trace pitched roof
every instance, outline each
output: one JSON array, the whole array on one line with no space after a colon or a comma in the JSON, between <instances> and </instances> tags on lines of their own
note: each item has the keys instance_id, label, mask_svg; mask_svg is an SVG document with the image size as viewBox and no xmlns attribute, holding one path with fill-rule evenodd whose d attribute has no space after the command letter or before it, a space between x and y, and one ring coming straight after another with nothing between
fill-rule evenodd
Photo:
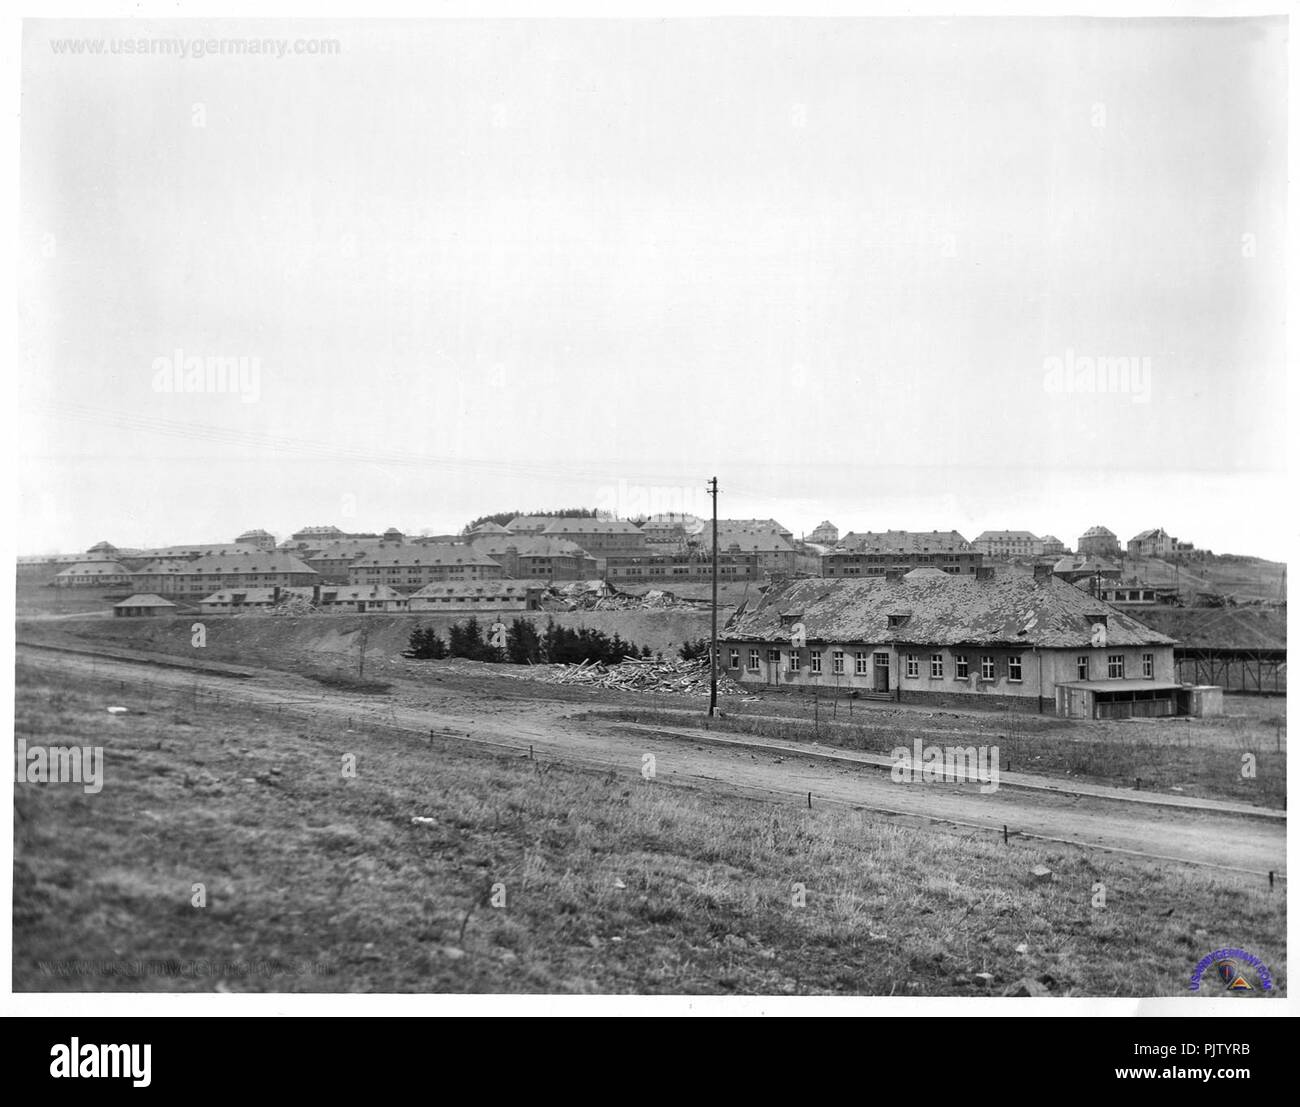
<instances>
[{"instance_id":1,"label":"pitched roof","mask_svg":"<svg viewBox=\"0 0 1300 1107\"><path fill-rule=\"evenodd\" d=\"M974 541L1016 539L1034 541L1040 540L1031 532L1023 530L987 530L979 535Z\"/></svg>"},{"instance_id":2,"label":"pitched roof","mask_svg":"<svg viewBox=\"0 0 1300 1107\"><path fill-rule=\"evenodd\" d=\"M294 555L283 551L272 551L258 550L250 547L246 551L205 555L177 569L182 574L212 575L290 573L317 576L316 571Z\"/></svg>"},{"instance_id":3,"label":"pitched roof","mask_svg":"<svg viewBox=\"0 0 1300 1107\"><path fill-rule=\"evenodd\" d=\"M373 601L380 600L387 601L407 599L404 595L385 584L356 586L320 586L320 599L322 603Z\"/></svg>"},{"instance_id":4,"label":"pitched roof","mask_svg":"<svg viewBox=\"0 0 1300 1107\"><path fill-rule=\"evenodd\" d=\"M398 544L386 544L378 540L347 539L324 542L309 549L299 556L306 562L314 560L353 560L371 553L378 554L386 549L397 548Z\"/></svg>"},{"instance_id":5,"label":"pitched roof","mask_svg":"<svg viewBox=\"0 0 1300 1107\"><path fill-rule=\"evenodd\" d=\"M522 557L590 557L578 544L565 539L535 535L508 533L504 535L490 535L472 539L470 545L480 553L493 557L503 556L512 546Z\"/></svg>"},{"instance_id":6,"label":"pitched roof","mask_svg":"<svg viewBox=\"0 0 1300 1107\"><path fill-rule=\"evenodd\" d=\"M282 588L278 590L272 587L253 587L251 588L234 588L215 592L199 600L199 604L231 604L235 595L242 597L240 602L246 604L270 604L280 600L296 597L310 598L310 592L305 593L301 590L296 591Z\"/></svg>"},{"instance_id":7,"label":"pitched roof","mask_svg":"<svg viewBox=\"0 0 1300 1107\"><path fill-rule=\"evenodd\" d=\"M849 532L840 538L839 547L850 552L897 553L958 552L974 552L973 547L962 535L954 530L947 531L915 532L900 530L888 530L884 532Z\"/></svg>"},{"instance_id":8,"label":"pitched roof","mask_svg":"<svg viewBox=\"0 0 1300 1107\"><path fill-rule=\"evenodd\" d=\"M1103 526L1093 526L1086 531L1081 537L1087 538L1090 537L1109 537L1114 538L1115 534L1107 528Z\"/></svg>"},{"instance_id":9,"label":"pitched roof","mask_svg":"<svg viewBox=\"0 0 1300 1107\"><path fill-rule=\"evenodd\" d=\"M425 545L394 547L365 555L352 564L353 568L411 567L418 566L473 565L488 567L500 567L498 563L467 544L430 544Z\"/></svg>"},{"instance_id":10,"label":"pitched roof","mask_svg":"<svg viewBox=\"0 0 1300 1107\"><path fill-rule=\"evenodd\" d=\"M775 519L769 518L765 519L718 519L719 531L726 529L736 529L750 531L773 532L783 534L792 534L790 530Z\"/></svg>"},{"instance_id":11,"label":"pitched roof","mask_svg":"<svg viewBox=\"0 0 1300 1107\"><path fill-rule=\"evenodd\" d=\"M730 641L775 641L788 639L789 628L782 616L798 615L810 640L833 642L898 643L940 645L1016 645L1047 648L1090 647L1096 614L1106 614L1108 645L1172 644L1173 640L1060 580L1023 575L988 579L942 574L890 582L881 578L801 580L767 590L754 608L740 610L727 625L723 636ZM909 615L903 625L890 627L890 616Z\"/></svg>"},{"instance_id":12,"label":"pitched roof","mask_svg":"<svg viewBox=\"0 0 1300 1107\"><path fill-rule=\"evenodd\" d=\"M411 595L410 599L421 598L452 598L476 595L495 598L525 598L529 591L543 590L546 586L540 582L524 582L516 580L502 580L485 582L442 582L427 585Z\"/></svg>"},{"instance_id":13,"label":"pitched roof","mask_svg":"<svg viewBox=\"0 0 1300 1107\"><path fill-rule=\"evenodd\" d=\"M557 518L556 516L544 515L521 515L510 520L506 525L506 529L513 531L524 529L533 530L542 530Z\"/></svg>"},{"instance_id":14,"label":"pitched roof","mask_svg":"<svg viewBox=\"0 0 1300 1107\"><path fill-rule=\"evenodd\" d=\"M629 521L614 519L602 519L579 517L558 517L551 520L541 533L549 535L586 534L642 536L640 529Z\"/></svg>"},{"instance_id":15,"label":"pitched roof","mask_svg":"<svg viewBox=\"0 0 1300 1107\"><path fill-rule=\"evenodd\" d=\"M720 522L718 536L718 544L720 552L724 552L737 545L742 552L777 553L792 552L795 546L783 535L774 531L734 529L723 529ZM707 528L701 536L703 548L712 549L712 539L711 530Z\"/></svg>"},{"instance_id":16,"label":"pitched roof","mask_svg":"<svg viewBox=\"0 0 1300 1107\"><path fill-rule=\"evenodd\" d=\"M114 607L146 607L165 608L176 607L176 604L154 593L140 593L132 595L126 599L114 605Z\"/></svg>"},{"instance_id":17,"label":"pitched roof","mask_svg":"<svg viewBox=\"0 0 1300 1107\"><path fill-rule=\"evenodd\" d=\"M78 562L59 572L56 577L87 576L130 575L122 565L116 562L98 561L88 561L86 562Z\"/></svg>"}]
</instances>

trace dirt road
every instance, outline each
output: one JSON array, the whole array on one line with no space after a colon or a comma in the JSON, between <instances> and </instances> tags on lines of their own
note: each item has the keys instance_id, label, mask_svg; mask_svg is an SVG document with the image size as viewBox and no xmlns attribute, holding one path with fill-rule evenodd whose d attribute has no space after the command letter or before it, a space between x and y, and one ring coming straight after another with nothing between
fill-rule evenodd
<instances>
[{"instance_id":1,"label":"dirt road","mask_svg":"<svg viewBox=\"0 0 1300 1107\"><path fill-rule=\"evenodd\" d=\"M1213 812L1142 806L1106 799L1005 789L983 795L975 784L928 783L898 784L883 769L701 742L682 735L656 735L597 719L581 719L574 705L541 699L525 702L406 689L381 699L332 690L290 674L266 670L245 681L119 660L30 649L19 644L19 658L59 671L107 676L124 681L123 704L130 708L130 690L152 685L204 696L204 700L275 708L343 729L375 725L397 727L438 743L466 741L514 749L541 759L593 766L640 779L647 754L653 755L656 783L751 794L787 802L831 803L878 812L922 825L931 820L1002 834L1004 825L1010 833L1080 846L1260 875L1285 874L1285 821Z\"/></svg>"}]
</instances>

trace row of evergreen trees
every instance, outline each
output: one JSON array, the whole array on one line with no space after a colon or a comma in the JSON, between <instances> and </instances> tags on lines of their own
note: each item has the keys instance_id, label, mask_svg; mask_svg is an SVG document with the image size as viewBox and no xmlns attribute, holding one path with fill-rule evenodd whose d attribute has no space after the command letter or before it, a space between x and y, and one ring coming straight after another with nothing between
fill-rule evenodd
<instances>
[{"instance_id":1,"label":"row of evergreen trees","mask_svg":"<svg viewBox=\"0 0 1300 1107\"><path fill-rule=\"evenodd\" d=\"M655 656L648 645L639 647L615 633L611 636L591 628L568 628L556 625L552 619L541 632L532 620L517 618L508 626L503 647L494 646L490 640L489 628L484 627L472 616L464 623L456 623L448 628L446 641L431 627L417 627L412 630L404 656L415 659L437 659L459 657L481 661L513 664L602 662L615 665L629 655L648 659Z\"/></svg>"}]
</instances>

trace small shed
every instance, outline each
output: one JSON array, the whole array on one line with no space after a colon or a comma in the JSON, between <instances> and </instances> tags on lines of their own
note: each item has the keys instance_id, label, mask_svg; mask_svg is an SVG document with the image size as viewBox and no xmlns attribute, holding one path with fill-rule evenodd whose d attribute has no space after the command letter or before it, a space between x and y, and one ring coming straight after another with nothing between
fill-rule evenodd
<instances>
[{"instance_id":1,"label":"small shed","mask_svg":"<svg viewBox=\"0 0 1300 1107\"><path fill-rule=\"evenodd\" d=\"M1076 681L1057 685L1057 714L1069 718L1096 719L1116 719L1176 716L1187 713L1183 685L1176 683L1165 683L1148 680L1111 679L1103 681Z\"/></svg>"},{"instance_id":2,"label":"small shed","mask_svg":"<svg viewBox=\"0 0 1300 1107\"><path fill-rule=\"evenodd\" d=\"M114 617L148 617L175 613L177 605L156 594L148 593L146 594L135 594L113 606Z\"/></svg>"}]
</instances>

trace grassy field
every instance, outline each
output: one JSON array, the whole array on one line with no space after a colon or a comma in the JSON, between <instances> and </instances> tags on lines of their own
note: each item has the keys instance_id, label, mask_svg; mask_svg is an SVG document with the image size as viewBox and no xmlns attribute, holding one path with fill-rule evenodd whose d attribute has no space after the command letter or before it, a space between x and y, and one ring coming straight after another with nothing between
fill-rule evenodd
<instances>
[{"instance_id":1,"label":"grassy field","mask_svg":"<svg viewBox=\"0 0 1300 1107\"><path fill-rule=\"evenodd\" d=\"M724 717L709 719L706 714L629 707L592 711L590 717L669 726L701 726L739 736L752 735L794 743L806 742L884 754L918 736L938 742L947 738L998 745L1002 770L1071 777L1095 783L1246 802L1277 809L1286 807L1286 746L1284 704L1241 696L1229 701L1230 716L1211 719L1126 720L1122 722L1081 723L1018 713L893 711L873 705L858 708L852 717L842 709L833 716L823 709L815 722L810 707L796 712L787 704L781 716L764 714L772 704L724 704ZM1254 776L1242 775L1242 754L1252 755Z\"/></svg>"},{"instance_id":2,"label":"grassy field","mask_svg":"<svg viewBox=\"0 0 1300 1107\"><path fill-rule=\"evenodd\" d=\"M17 735L30 743L103 745L107 781L95 796L74 785L15 785L14 990L570 992L979 995L1027 989L1054 995L1183 995L1196 960L1219 946L1242 946L1261 956L1285 991L1285 894L1232 874L918 828L829 807L814 811L521 759L381 728L355 732L158 690L144 695L114 681L65 679L24 661L17 678ZM194 884L206 885L206 906L192 905ZM1053 870L1041 883L1030 874L1037 864ZM347 756L355 756L355 778L343 776Z\"/></svg>"}]
</instances>

